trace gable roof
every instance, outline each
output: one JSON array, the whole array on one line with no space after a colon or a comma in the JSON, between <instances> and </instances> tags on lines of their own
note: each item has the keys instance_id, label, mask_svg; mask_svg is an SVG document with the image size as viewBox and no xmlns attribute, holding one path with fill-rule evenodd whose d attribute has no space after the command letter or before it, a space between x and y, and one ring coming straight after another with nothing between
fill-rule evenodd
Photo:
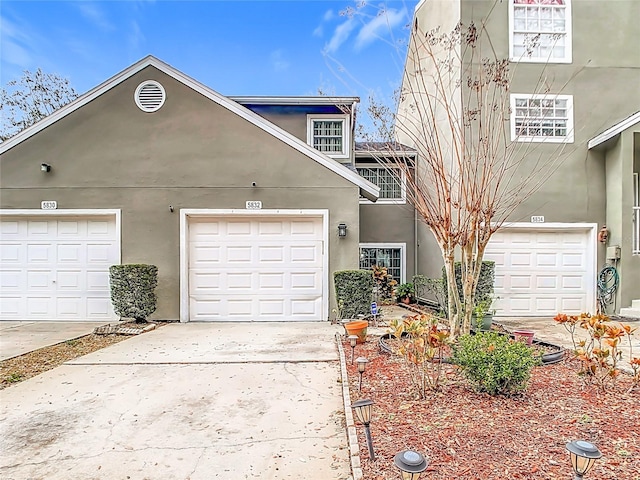
<instances>
[{"instance_id":1,"label":"gable roof","mask_svg":"<svg viewBox=\"0 0 640 480\"><path fill-rule=\"evenodd\" d=\"M99 85L65 106L26 129L0 144L0 155L95 99L104 93L146 68L152 66L216 103L282 141L293 148L359 187L360 194L368 199L375 201L379 196L379 188L345 166L325 155L289 133L238 103L220 94L151 55L149 55Z\"/></svg>"},{"instance_id":2,"label":"gable roof","mask_svg":"<svg viewBox=\"0 0 640 480\"><path fill-rule=\"evenodd\" d=\"M638 111L599 134L588 141L588 149L594 148L600 145L619 134L628 128L632 127L640 122L640 111Z\"/></svg>"}]
</instances>

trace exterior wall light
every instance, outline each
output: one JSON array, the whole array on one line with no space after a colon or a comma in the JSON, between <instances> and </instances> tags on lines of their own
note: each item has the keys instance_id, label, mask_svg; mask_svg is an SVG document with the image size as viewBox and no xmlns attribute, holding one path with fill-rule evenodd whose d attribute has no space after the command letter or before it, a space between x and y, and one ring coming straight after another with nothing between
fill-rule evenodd
<instances>
[{"instance_id":1,"label":"exterior wall light","mask_svg":"<svg viewBox=\"0 0 640 480\"><path fill-rule=\"evenodd\" d=\"M46 163L42 163L40 167L41 171L44 172L50 172L51 170L51 165Z\"/></svg>"},{"instance_id":2,"label":"exterior wall light","mask_svg":"<svg viewBox=\"0 0 640 480\"><path fill-rule=\"evenodd\" d=\"M354 411L358 420L364 425L367 444L369 452L369 457L371 461L375 461L375 456L373 448L370 430L370 426L373 402L371 399L362 399L353 403L351 407Z\"/></svg>"},{"instance_id":3,"label":"exterior wall light","mask_svg":"<svg viewBox=\"0 0 640 480\"><path fill-rule=\"evenodd\" d=\"M418 480L422 473L427 467L429 462L423 455L418 452L411 450L405 450L395 455L394 460L394 464L400 471L402 480Z\"/></svg>"},{"instance_id":4,"label":"exterior wall light","mask_svg":"<svg viewBox=\"0 0 640 480\"><path fill-rule=\"evenodd\" d=\"M602 454L596 446L588 442L582 440L572 441L565 446L570 453L570 459L575 475L574 480L581 480L593 467L596 460L602 457Z\"/></svg>"},{"instance_id":5,"label":"exterior wall light","mask_svg":"<svg viewBox=\"0 0 640 480\"><path fill-rule=\"evenodd\" d=\"M359 389L361 392L363 374L365 371L368 360L364 357L360 357L356 359L356 362L360 378L359 383Z\"/></svg>"},{"instance_id":6,"label":"exterior wall light","mask_svg":"<svg viewBox=\"0 0 640 480\"><path fill-rule=\"evenodd\" d=\"M347 233L347 225L344 223L340 223L338 226L338 235L341 239L342 238L346 237Z\"/></svg>"},{"instance_id":7,"label":"exterior wall light","mask_svg":"<svg viewBox=\"0 0 640 480\"><path fill-rule=\"evenodd\" d=\"M357 335L349 335L348 338L352 350L351 361L352 366L354 362L354 357L355 349L357 342L358 338Z\"/></svg>"}]
</instances>

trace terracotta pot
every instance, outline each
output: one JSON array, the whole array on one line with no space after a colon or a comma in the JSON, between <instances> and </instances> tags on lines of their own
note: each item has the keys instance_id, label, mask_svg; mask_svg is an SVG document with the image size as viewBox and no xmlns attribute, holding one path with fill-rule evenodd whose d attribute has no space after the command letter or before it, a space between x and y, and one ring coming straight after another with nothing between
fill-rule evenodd
<instances>
[{"instance_id":1,"label":"terracotta pot","mask_svg":"<svg viewBox=\"0 0 640 480\"><path fill-rule=\"evenodd\" d=\"M523 341L525 341L527 345L532 345L533 340L534 336L534 331L530 330L520 329L522 330L514 330L513 334L516 340Z\"/></svg>"},{"instance_id":2,"label":"terracotta pot","mask_svg":"<svg viewBox=\"0 0 640 480\"><path fill-rule=\"evenodd\" d=\"M366 340L368 322L363 320L356 320L344 324L344 327L348 335L356 335L358 338L357 343L364 343Z\"/></svg>"}]
</instances>

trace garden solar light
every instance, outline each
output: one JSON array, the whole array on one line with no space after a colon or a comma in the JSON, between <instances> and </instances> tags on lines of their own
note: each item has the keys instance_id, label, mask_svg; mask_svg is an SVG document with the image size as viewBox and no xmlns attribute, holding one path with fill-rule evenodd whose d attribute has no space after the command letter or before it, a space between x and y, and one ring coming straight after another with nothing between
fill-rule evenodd
<instances>
[{"instance_id":1,"label":"garden solar light","mask_svg":"<svg viewBox=\"0 0 640 480\"><path fill-rule=\"evenodd\" d=\"M354 362L354 355L355 349L357 342L358 337L355 335L349 335L348 338L352 351L351 360L351 364L355 363Z\"/></svg>"},{"instance_id":2,"label":"garden solar light","mask_svg":"<svg viewBox=\"0 0 640 480\"><path fill-rule=\"evenodd\" d=\"M353 403L351 407L354 411L358 420L364 425L367 444L369 452L369 457L373 462L375 459L370 430L370 425L373 401L370 399L362 399Z\"/></svg>"},{"instance_id":3,"label":"garden solar light","mask_svg":"<svg viewBox=\"0 0 640 480\"><path fill-rule=\"evenodd\" d=\"M574 480L579 480L583 479L583 476L589 472L595 464L595 460L599 459L602 455L598 448L594 445L586 441L579 440L577 441L573 441L567 444L566 447L569 452L572 466L576 475Z\"/></svg>"},{"instance_id":4,"label":"garden solar light","mask_svg":"<svg viewBox=\"0 0 640 480\"><path fill-rule=\"evenodd\" d=\"M359 390L361 390L362 384L362 380L363 374L366 368L366 364L369 363L367 359L363 357L356 358L356 362L358 370L360 377L359 386Z\"/></svg>"},{"instance_id":5,"label":"garden solar light","mask_svg":"<svg viewBox=\"0 0 640 480\"><path fill-rule=\"evenodd\" d=\"M426 470L429 461L420 453L412 450L405 450L395 455L394 460L395 466L400 470L402 480L418 480L424 470Z\"/></svg>"}]
</instances>

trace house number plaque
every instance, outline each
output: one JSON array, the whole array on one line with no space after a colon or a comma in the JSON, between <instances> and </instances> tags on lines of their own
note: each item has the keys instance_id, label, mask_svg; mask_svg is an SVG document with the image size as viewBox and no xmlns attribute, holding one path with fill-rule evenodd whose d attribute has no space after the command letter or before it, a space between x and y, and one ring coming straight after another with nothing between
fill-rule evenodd
<instances>
[{"instance_id":1,"label":"house number plaque","mask_svg":"<svg viewBox=\"0 0 640 480\"><path fill-rule=\"evenodd\" d=\"M531 223L544 223L545 221L545 217L543 216L531 216Z\"/></svg>"},{"instance_id":2,"label":"house number plaque","mask_svg":"<svg viewBox=\"0 0 640 480\"><path fill-rule=\"evenodd\" d=\"M41 209L44 210L53 210L57 209L57 202L55 201L42 201L41 204Z\"/></svg>"},{"instance_id":3,"label":"house number plaque","mask_svg":"<svg viewBox=\"0 0 640 480\"><path fill-rule=\"evenodd\" d=\"M257 210L262 209L262 202L260 201L246 201L246 209L249 210Z\"/></svg>"}]
</instances>

